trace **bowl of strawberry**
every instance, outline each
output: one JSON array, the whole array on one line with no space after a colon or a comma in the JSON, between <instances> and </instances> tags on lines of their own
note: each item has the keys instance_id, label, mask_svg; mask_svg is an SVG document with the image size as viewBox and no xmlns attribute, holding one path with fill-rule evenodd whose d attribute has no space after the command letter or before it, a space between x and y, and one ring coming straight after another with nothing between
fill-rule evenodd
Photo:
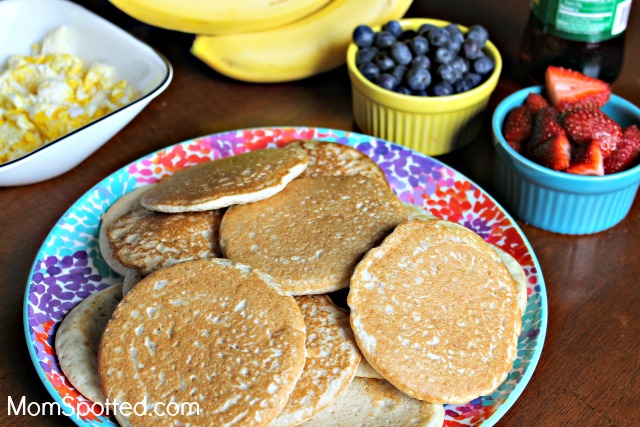
<instances>
[{"instance_id":1,"label":"bowl of strawberry","mask_svg":"<svg viewBox=\"0 0 640 427\"><path fill-rule=\"evenodd\" d=\"M613 227L627 215L633 203L640 181L640 109L630 102L611 93L611 88L607 83L564 68L551 66L546 70L545 85L525 88L510 95L497 106L492 119L492 124L496 154L494 181L498 198L521 220L539 228L563 234L591 234Z\"/></svg>"}]
</instances>

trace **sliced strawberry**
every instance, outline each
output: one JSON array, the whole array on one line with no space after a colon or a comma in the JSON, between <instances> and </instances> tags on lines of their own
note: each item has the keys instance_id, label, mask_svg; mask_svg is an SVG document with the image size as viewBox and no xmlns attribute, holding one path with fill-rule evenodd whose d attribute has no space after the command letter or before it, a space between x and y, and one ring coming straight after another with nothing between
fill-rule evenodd
<instances>
[{"instance_id":1,"label":"sliced strawberry","mask_svg":"<svg viewBox=\"0 0 640 427\"><path fill-rule=\"evenodd\" d=\"M517 152L524 155L525 149L525 142L527 141L513 141L507 140L508 145Z\"/></svg>"},{"instance_id":2,"label":"sliced strawberry","mask_svg":"<svg viewBox=\"0 0 640 427\"><path fill-rule=\"evenodd\" d=\"M565 114L562 120L562 124L570 137L573 141L579 144L585 144L590 142L595 139L599 140L604 158L608 157L615 149L622 136L622 131L619 125L612 119L600 110L590 110L578 109L569 111Z\"/></svg>"},{"instance_id":3,"label":"sliced strawberry","mask_svg":"<svg viewBox=\"0 0 640 427\"><path fill-rule=\"evenodd\" d=\"M557 135L538 145L538 146L531 150L530 155L530 159L544 166L557 171L563 170L570 166L571 158L571 144L568 138L564 135Z\"/></svg>"},{"instance_id":4,"label":"sliced strawberry","mask_svg":"<svg viewBox=\"0 0 640 427\"><path fill-rule=\"evenodd\" d=\"M537 93L530 93L525 100L525 104L533 113L537 113L541 109L549 106L548 102L543 96Z\"/></svg>"},{"instance_id":5,"label":"sliced strawberry","mask_svg":"<svg viewBox=\"0 0 640 427\"><path fill-rule=\"evenodd\" d=\"M636 125L633 125L628 127L623 131L621 140L618 144L617 148L609 157L604 160L604 169L606 174L619 172L628 169L640 155L640 131Z\"/></svg>"},{"instance_id":6,"label":"sliced strawberry","mask_svg":"<svg viewBox=\"0 0 640 427\"><path fill-rule=\"evenodd\" d=\"M560 114L554 107L544 107L537 112L534 119L534 123L531 137L529 143L529 148L533 149L538 145L551 138L560 135L566 135L565 131L560 123Z\"/></svg>"},{"instance_id":7,"label":"sliced strawberry","mask_svg":"<svg viewBox=\"0 0 640 427\"><path fill-rule=\"evenodd\" d=\"M573 108L586 108L597 109L606 104L610 98L611 92L610 86L605 82L585 75L579 72L561 67L549 66L546 71L545 80L547 93L552 103L558 110L563 111Z\"/></svg>"},{"instance_id":8,"label":"sliced strawberry","mask_svg":"<svg viewBox=\"0 0 640 427\"><path fill-rule=\"evenodd\" d=\"M519 106L509 112L505 119L503 127L503 135L508 142L520 142L530 137L531 136L532 128L533 116L530 110L525 106Z\"/></svg>"},{"instance_id":9,"label":"sliced strawberry","mask_svg":"<svg viewBox=\"0 0 640 427\"><path fill-rule=\"evenodd\" d=\"M582 175L604 175L603 157L602 154L599 141L594 140L587 144L574 147L570 166L564 172Z\"/></svg>"}]
</instances>

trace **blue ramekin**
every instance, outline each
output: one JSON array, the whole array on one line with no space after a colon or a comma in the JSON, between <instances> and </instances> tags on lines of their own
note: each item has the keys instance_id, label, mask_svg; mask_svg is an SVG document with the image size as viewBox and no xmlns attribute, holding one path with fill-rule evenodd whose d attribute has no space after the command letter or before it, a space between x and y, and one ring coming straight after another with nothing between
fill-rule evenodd
<instances>
[{"instance_id":1,"label":"blue ramekin","mask_svg":"<svg viewBox=\"0 0 640 427\"><path fill-rule=\"evenodd\" d=\"M494 183L498 197L508 210L526 223L542 229L558 233L575 235L596 233L612 227L621 221L628 213L632 205L640 183L640 164L626 171L604 176L584 176L554 171L525 158L510 147L502 135L502 128L505 117L512 109L523 104L528 94L532 92L539 93L543 91L543 86L534 86L517 91L506 98L497 106L492 118L492 127L496 157L494 173ZM610 100L601 110L620 124L623 128L632 124L640 125L640 110L637 106L613 94Z\"/></svg>"}]
</instances>

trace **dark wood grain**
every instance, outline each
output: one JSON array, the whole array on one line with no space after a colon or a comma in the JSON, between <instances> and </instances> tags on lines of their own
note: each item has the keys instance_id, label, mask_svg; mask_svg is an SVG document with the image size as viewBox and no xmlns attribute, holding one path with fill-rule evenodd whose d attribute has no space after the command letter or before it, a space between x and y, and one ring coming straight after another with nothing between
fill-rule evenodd
<instances>
[{"instance_id":1,"label":"dark wood grain","mask_svg":"<svg viewBox=\"0 0 640 427\"><path fill-rule=\"evenodd\" d=\"M22 303L29 270L38 249L51 228L71 204L97 182L137 158L170 144L205 134L240 128L274 125L302 125L354 130L348 77L344 67L304 81L281 84L259 85L236 82L211 71L189 53L192 36L149 27L129 18L104 0L84 0L82 4L147 42L167 56L174 68L175 76L169 88L149 105L137 118L94 154L72 171L49 181L28 186L0 189L0 381L3 401L0 405L0 426L47 426L72 425L65 417L20 417L7 415L7 396L18 399L25 395L27 402L45 402L51 399L34 370L27 351L22 322ZM640 425L640 226L640 195L627 218L610 230L590 236L574 237L550 233L520 223L539 259L547 287L549 306L549 326L542 357L532 379L515 405L500 421L499 426L633 426ZM487 26L504 59L504 70L499 84L491 99L490 110L503 98L523 85L516 61L517 46L528 15L529 1L449 0L443 2L416 0L407 15L452 20L466 25L481 23ZM493 165L493 154L487 116L482 134L473 145L439 158L493 192L490 179ZM614 92L640 105L640 4L634 4L627 33L626 59L622 73L613 86Z\"/></svg>"}]
</instances>

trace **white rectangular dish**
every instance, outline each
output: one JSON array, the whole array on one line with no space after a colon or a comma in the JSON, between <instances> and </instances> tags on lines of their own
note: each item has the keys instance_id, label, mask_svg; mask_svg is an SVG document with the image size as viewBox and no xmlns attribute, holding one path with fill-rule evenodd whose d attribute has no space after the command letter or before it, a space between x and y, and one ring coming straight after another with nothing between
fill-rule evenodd
<instances>
[{"instance_id":1,"label":"white rectangular dish","mask_svg":"<svg viewBox=\"0 0 640 427\"><path fill-rule=\"evenodd\" d=\"M170 63L152 48L106 20L76 4L65 0L5 0L0 2L0 70L4 69L10 56L15 54L30 55L33 44L41 42L49 32L63 25L68 27L68 40L72 53L80 58L87 64L104 63L115 68L117 79L126 81L135 89L137 97L130 103L22 157L0 165L0 186L24 185L52 178L68 171L88 157L132 120L151 100L157 96L170 84L173 72Z\"/></svg>"}]
</instances>

